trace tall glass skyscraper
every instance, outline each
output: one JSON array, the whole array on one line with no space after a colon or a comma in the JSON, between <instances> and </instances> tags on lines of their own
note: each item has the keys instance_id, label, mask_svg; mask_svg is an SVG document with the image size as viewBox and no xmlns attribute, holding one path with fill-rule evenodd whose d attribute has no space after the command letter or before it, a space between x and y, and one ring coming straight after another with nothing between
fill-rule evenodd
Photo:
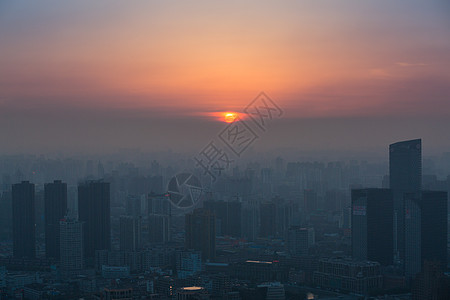
<instances>
[{"instance_id":1,"label":"tall glass skyscraper","mask_svg":"<svg viewBox=\"0 0 450 300\"><path fill-rule=\"evenodd\" d=\"M351 191L352 211L352 255L354 259L363 261L367 260L379 262L382 265L392 265L393 261L393 242L394 238L393 231L393 199L391 190L370 188L371 189L355 189Z\"/></svg>"},{"instance_id":2,"label":"tall glass skyscraper","mask_svg":"<svg viewBox=\"0 0 450 300\"><path fill-rule=\"evenodd\" d=\"M394 202L394 217L395 221L394 226L394 251L397 257L404 262L405 243L404 226L405 222L404 193L412 193L421 191L422 181L422 146L421 139L410 140L394 143L389 146L389 163L390 189L392 190Z\"/></svg>"},{"instance_id":3,"label":"tall glass skyscraper","mask_svg":"<svg viewBox=\"0 0 450 300\"><path fill-rule=\"evenodd\" d=\"M84 254L87 260L93 260L96 250L109 250L111 246L110 207L110 184L105 182L97 181L89 181L78 185L78 205L79 221L84 223L84 239L83 241L85 252Z\"/></svg>"},{"instance_id":4,"label":"tall glass skyscraper","mask_svg":"<svg viewBox=\"0 0 450 300\"><path fill-rule=\"evenodd\" d=\"M45 230L46 256L49 257L59 259L60 255L60 246L59 242L60 236L60 221L67 213L67 184L62 182L59 180L55 180L54 182L45 184L44 189L45 213Z\"/></svg>"}]
</instances>

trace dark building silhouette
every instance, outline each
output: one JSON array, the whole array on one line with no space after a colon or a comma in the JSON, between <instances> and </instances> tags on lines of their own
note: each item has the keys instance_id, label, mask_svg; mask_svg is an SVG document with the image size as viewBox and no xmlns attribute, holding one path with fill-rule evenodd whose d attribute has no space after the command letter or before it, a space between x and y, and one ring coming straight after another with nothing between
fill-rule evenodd
<instances>
[{"instance_id":1,"label":"dark building silhouette","mask_svg":"<svg viewBox=\"0 0 450 300\"><path fill-rule=\"evenodd\" d=\"M264 202L260 204L260 230L259 232L261 237L272 237L276 236L277 232L277 208L275 203L273 202Z\"/></svg>"},{"instance_id":2,"label":"dark building silhouette","mask_svg":"<svg viewBox=\"0 0 450 300\"><path fill-rule=\"evenodd\" d=\"M81 184L78 187L78 207L79 221L84 223L84 252L86 259L94 259L96 250L109 250L111 246L111 242L110 238L111 234L110 229L110 184L105 182L97 181L89 181Z\"/></svg>"},{"instance_id":3,"label":"dark building silhouette","mask_svg":"<svg viewBox=\"0 0 450 300\"><path fill-rule=\"evenodd\" d=\"M46 183L44 187L45 223L45 230L46 256L49 258L53 258L60 259L60 220L63 219L67 212L67 184L55 179L54 183Z\"/></svg>"},{"instance_id":4,"label":"dark building silhouette","mask_svg":"<svg viewBox=\"0 0 450 300\"><path fill-rule=\"evenodd\" d=\"M382 265L393 265L393 244L394 240L393 233L393 196L391 190L387 189L357 189L352 191L351 195L352 205L352 218L351 222L352 234L352 255L355 260L366 260L379 262Z\"/></svg>"},{"instance_id":5,"label":"dark building silhouette","mask_svg":"<svg viewBox=\"0 0 450 300\"><path fill-rule=\"evenodd\" d=\"M433 191L423 191L420 193L405 193L405 276L412 278L421 271L425 261L431 261L441 264L444 269L447 265L447 232L448 228L447 219L447 192Z\"/></svg>"},{"instance_id":6,"label":"dark building silhouette","mask_svg":"<svg viewBox=\"0 0 450 300\"><path fill-rule=\"evenodd\" d=\"M150 214L152 215L148 215L148 234L149 242L155 244L163 244L169 242L171 239L171 217L167 215Z\"/></svg>"},{"instance_id":7,"label":"dark building silhouette","mask_svg":"<svg viewBox=\"0 0 450 300\"><path fill-rule=\"evenodd\" d=\"M399 259L403 261L405 248L404 223L405 216L403 204L403 199L404 193L417 192L421 190L422 182L422 150L421 139L416 139L414 140L405 141L394 143L389 146L389 184L393 194L394 200L394 213L395 223L394 250Z\"/></svg>"},{"instance_id":8,"label":"dark building silhouette","mask_svg":"<svg viewBox=\"0 0 450 300\"><path fill-rule=\"evenodd\" d=\"M13 254L15 258L35 258L36 254L35 241L35 185L24 180L22 183L14 184L12 186L12 199L13 221Z\"/></svg>"},{"instance_id":9,"label":"dark building silhouette","mask_svg":"<svg viewBox=\"0 0 450 300\"><path fill-rule=\"evenodd\" d=\"M197 209L193 212L185 215L185 228L186 232L185 241L185 245L186 249L191 249L201 251L203 260L215 260L215 249L216 245L215 236L216 236L215 229L215 215L208 210L204 209Z\"/></svg>"},{"instance_id":10,"label":"dark building silhouette","mask_svg":"<svg viewBox=\"0 0 450 300\"><path fill-rule=\"evenodd\" d=\"M241 237L241 203L237 201L206 201L202 204L204 208L209 210L215 215L217 227L216 228L216 233L219 235L226 235L236 237Z\"/></svg>"},{"instance_id":11,"label":"dark building silhouette","mask_svg":"<svg viewBox=\"0 0 450 300\"><path fill-rule=\"evenodd\" d=\"M140 249L141 245L142 217L124 216L120 216L120 232L119 236L120 244L120 251L136 251Z\"/></svg>"},{"instance_id":12,"label":"dark building silhouette","mask_svg":"<svg viewBox=\"0 0 450 300\"><path fill-rule=\"evenodd\" d=\"M415 300L431 299L436 300L445 300L450 299L450 276L444 274L442 266L439 262L431 261L425 261L424 264L423 269L416 277L413 282L412 289L412 299Z\"/></svg>"},{"instance_id":13,"label":"dark building silhouette","mask_svg":"<svg viewBox=\"0 0 450 300\"><path fill-rule=\"evenodd\" d=\"M305 191L304 189L303 209L304 212L309 215L310 214L314 212L318 207L318 201L317 192L314 190L310 189L306 189Z\"/></svg>"}]
</instances>

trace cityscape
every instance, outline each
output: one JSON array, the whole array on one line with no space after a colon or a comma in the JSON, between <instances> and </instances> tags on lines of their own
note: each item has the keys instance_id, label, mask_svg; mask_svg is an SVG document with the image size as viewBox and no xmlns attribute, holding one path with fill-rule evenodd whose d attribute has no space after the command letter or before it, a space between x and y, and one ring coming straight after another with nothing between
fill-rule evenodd
<instances>
[{"instance_id":1,"label":"cityscape","mask_svg":"<svg viewBox=\"0 0 450 300\"><path fill-rule=\"evenodd\" d=\"M108 1L0 0L0 234L0 299L59 300L67 299L118 300L152 299L165 300L446 300L450 299L450 52L450 6L445 0L416 0L357 2L349 0L297 1Z\"/></svg>"}]
</instances>

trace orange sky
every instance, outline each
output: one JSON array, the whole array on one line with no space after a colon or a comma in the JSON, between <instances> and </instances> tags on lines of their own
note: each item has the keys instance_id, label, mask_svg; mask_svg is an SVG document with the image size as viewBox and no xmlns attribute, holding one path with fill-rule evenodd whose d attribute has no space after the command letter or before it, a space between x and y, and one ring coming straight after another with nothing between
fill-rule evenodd
<instances>
[{"instance_id":1,"label":"orange sky","mask_svg":"<svg viewBox=\"0 0 450 300\"><path fill-rule=\"evenodd\" d=\"M35 108L53 110L75 107L96 110L109 109L147 111L154 117L182 117L203 116L212 120L211 112L240 111L261 91L267 92L286 112L286 118L389 116L450 116L450 5L444 0L428 1L414 0L392 1L242 1L79 1L67 2L46 0L35 2L13 0L0 2L0 110L22 111Z\"/></svg>"}]
</instances>

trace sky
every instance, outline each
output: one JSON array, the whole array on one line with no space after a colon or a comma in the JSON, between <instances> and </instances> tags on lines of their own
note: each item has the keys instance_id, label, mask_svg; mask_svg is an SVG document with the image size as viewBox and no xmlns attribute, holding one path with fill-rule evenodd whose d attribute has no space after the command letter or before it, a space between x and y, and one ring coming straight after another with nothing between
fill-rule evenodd
<instances>
[{"instance_id":1,"label":"sky","mask_svg":"<svg viewBox=\"0 0 450 300\"><path fill-rule=\"evenodd\" d=\"M450 4L447 0L313 1L85 1L48 1L0 0L0 125L1 153L64 151L102 152L121 148L164 149L195 151L217 135L226 124L216 116L228 111L240 113L262 90L284 110L283 117L273 121L256 146L262 151L283 147L304 150L341 150L385 152L389 143L410 138L424 138L424 152L435 153L450 151L449 129L450 125Z\"/></svg>"}]
</instances>

